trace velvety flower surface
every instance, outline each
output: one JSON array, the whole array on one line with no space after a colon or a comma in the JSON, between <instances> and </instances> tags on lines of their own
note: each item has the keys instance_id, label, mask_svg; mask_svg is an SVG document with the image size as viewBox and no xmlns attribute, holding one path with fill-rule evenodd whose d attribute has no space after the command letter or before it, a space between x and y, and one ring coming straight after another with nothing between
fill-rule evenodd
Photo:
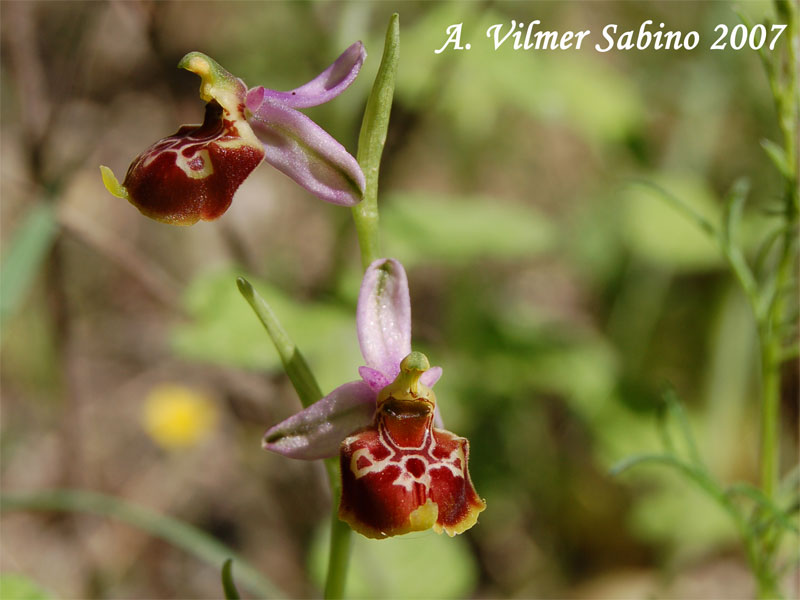
<instances>
[{"instance_id":1,"label":"velvety flower surface","mask_svg":"<svg viewBox=\"0 0 800 600\"><path fill-rule=\"evenodd\" d=\"M443 373L440 367L431 368L425 355L411 351L411 317L407 278L402 265L393 259L380 259L368 267L362 283L357 310L358 339L366 365L359 369L362 380L344 384L316 403L268 430L264 438L264 448L293 458L314 459L340 455L342 486L339 517L367 537L381 538L432 528L439 533L458 534L473 526L485 505L475 492L468 471L469 442L437 426L436 399L432 387Z\"/></svg>"},{"instance_id":2,"label":"velvety flower surface","mask_svg":"<svg viewBox=\"0 0 800 600\"><path fill-rule=\"evenodd\" d=\"M336 61L310 82L290 92L280 92L262 87L247 89L246 85L204 54L197 52L188 53L178 65L201 76L200 97L207 102L204 124L183 126L174 134L155 143L132 162L121 185L108 167L101 167L104 183L112 194L128 200L147 216L166 223L188 225L200 220L214 220L226 211L237 188L262 160L271 164L322 200L349 207L360 201L364 186L364 176L357 162L341 144L297 109L317 105L333 99L346 89L356 77L366 55L359 41L349 47Z\"/></svg>"}]
</instances>

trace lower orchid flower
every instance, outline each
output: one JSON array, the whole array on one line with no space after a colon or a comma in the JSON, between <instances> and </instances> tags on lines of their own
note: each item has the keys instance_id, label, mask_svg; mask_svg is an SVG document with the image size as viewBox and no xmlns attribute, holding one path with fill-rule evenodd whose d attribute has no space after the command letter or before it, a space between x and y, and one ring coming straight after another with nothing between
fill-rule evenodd
<instances>
[{"instance_id":1,"label":"lower orchid flower","mask_svg":"<svg viewBox=\"0 0 800 600\"><path fill-rule=\"evenodd\" d=\"M323 104L342 93L355 79L366 55L361 43L357 42L344 51L338 59L313 80L290 92L281 92L261 87L251 89L209 57L199 52L188 53L177 65L201 76L200 97L207 102L203 125L184 125L173 135L159 141L133 160L121 185L109 167L101 167L104 184L112 194L128 200L146 216L170 224L191 225L200 219L213 221L226 211L236 190L251 172L264 160L275 167L322 200L345 206L352 206L361 200L365 183L363 173L356 160L343 146L309 118L295 109Z\"/></svg>"},{"instance_id":2,"label":"lower orchid flower","mask_svg":"<svg viewBox=\"0 0 800 600\"><path fill-rule=\"evenodd\" d=\"M342 481L339 517L360 533L371 538L383 538L432 528L438 533L459 534L473 526L486 503L475 492L468 471L469 444L467 440L439 427L433 386L442 374L441 367L431 367L424 354L411 351L411 316L407 277L402 265L394 259L378 259L366 269L359 296L357 314L358 339L366 365L359 369L361 380L344 384L319 401L268 430L264 437L263 448L292 458L315 459L339 455Z\"/></svg>"}]
</instances>

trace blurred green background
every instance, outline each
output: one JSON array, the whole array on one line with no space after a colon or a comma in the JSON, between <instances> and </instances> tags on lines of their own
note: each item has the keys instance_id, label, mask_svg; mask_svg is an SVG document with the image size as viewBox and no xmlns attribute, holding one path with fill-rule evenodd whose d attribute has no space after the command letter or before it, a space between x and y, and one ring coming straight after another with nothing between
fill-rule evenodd
<instances>
[{"instance_id":1,"label":"blurred green background","mask_svg":"<svg viewBox=\"0 0 800 600\"><path fill-rule=\"evenodd\" d=\"M755 330L745 303L714 245L639 180L655 182L714 220L734 179L746 175L754 188L744 218L744 239L758 240L768 223L764 209L780 194L780 179L758 143L778 135L768 84L753 50L709 52L715 25L740 22L729 2L416 3L412 2L3 2L0 130L3 260L2 343L2 490L7 493L71 486L111 494L191 522L234 548L293 597L314 596L322 578L329 499L321 466L262 453L261 432L300 406L267 336L235 287L240 273L254 281L309 359L325 391L354 378L361 362L353 323L361 264L349 211L321 203L269 166L257 168L220 221L179 229L150 221L103 189L97 165L107 164L121 177L131 159L151 143L202 117L196 77L173 67L188 50L204 51L251 85L290 90L311 78L358 38L370 54L355 85L337 100L306 112L355 153L360 118L379 60L388 16L401 13L401 58L392 118L381 173L380 209L384 252L406 264L411 290L415 345L445 370L436 390L447 428L470 439L472 481L489 506L474 529L452 540L428 532L382 542L356 541L349 593L362 598L666 598L751 597L754 590L732 522L688 483L654 466L611 478L608 467L628 454L658 450L662 390L671 385L684 403L709 468L722 482L757 480L758 417ZM219 598L219 569L116 521L81 515L15 513L3 515L0 571L18 573L58 598ZM591 29L595 43L604 24L636 29L645 18L702 35L695 51L527 52L493 51L484 36L488 25L540 19L547 29ZM794 361L784 370L784 469L797 462L798 369ZM449 25L461 22L472 51L437 54ZM756 22L772 11L767 2L746 2L738 7Z\"/></svg>"}]
</instances>

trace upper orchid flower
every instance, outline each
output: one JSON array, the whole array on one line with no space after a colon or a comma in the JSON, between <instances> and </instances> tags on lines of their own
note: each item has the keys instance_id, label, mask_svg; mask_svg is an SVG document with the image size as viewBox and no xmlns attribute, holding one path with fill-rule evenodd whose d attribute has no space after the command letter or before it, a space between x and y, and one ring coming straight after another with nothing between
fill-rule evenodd
<instances>
[{"instance_id":1,"label":"upper orchid flower","mask_svg":"<svg viewBox=\"0 0 800 600\"><path fill-rule=\"evenodd\" d=\"M486 504L477 495L470 480L467 463L469 451L467 440L435 426L436 399L432 387L442 374L441 367L431 367L423 354L411 351L411 317L407 278L401 263L391 259L380 259L371 264L365 273L360 292L357 311L358 340L367 365L359 369L361 380L344 384L316 403L268 430L264 436L263 448L294 458L315 459L339 455L342 479L342 494L338 516L366 537L381 538L432 528L439 533L458 534L473 526Z\"/></svg>"},{"instance_id":2,"label":"upper orchid flower","mask_svg":"<svg viewBox=\"0 0 800 600\"><path fill-rule=\"evenodd\" d=\"M133 160L121 185L109 168L101 167L104 184L112 194L128 200L147 216L166 223L189 225L200 219L213 221L226 211L237 188L261 161L265 160L321 199L338 205L351 206L361 201L364 185L364 176L355 158L337 141L305 115L295 110L325 103L342 93L355 79L366 55L361 42L349 46L336 61L310 82L289 92L280 92L261 87L247 89L246 85L204 54L197 52L188 53L177 65L201 76L200 97L207 102L204 123L200 125L183 126L173 135L161 140Z\"/></svg>"}]
</instances>

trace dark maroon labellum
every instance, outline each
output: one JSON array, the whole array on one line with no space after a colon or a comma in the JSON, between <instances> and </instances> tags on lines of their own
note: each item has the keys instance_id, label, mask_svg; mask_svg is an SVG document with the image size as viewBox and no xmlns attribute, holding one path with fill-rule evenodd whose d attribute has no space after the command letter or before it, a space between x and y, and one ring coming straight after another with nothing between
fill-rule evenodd
<instances>
[{"instance_id":1,"label":"dark maroon labellum","mask_svg":"<svg viewBox=\"0 0 800 600\"><path fill-rule=\"evenodd\" d=\"M252 136L246 121L233 121L217 102L213 100L207 104L203 125L183 126L174 134L161 140L137 157L130 166L123 183L131 201L144 215L166 223L188 225L200 220L214 220L226 211L237 188L265 157L261 143L249 141ZM242 136L239 127L247 128L250 135Z\"/></svg>"},{"instance_id":2,"label":"dark maroon labellum","mask_svg":"<svg viewBox=\"0 0 800 600\"><path fill-rule=\"evenodd\" d=\"M342 490L339 517L362 535L378 539L432 528L452 536L461 533L474 525L485 504L476 494L468 473L468 441L445 430L433 428L433 406L421 401L407 401L391 399L378 408L374 425L350 436L341 444L340 459Z\"/></svg>"}]
</instances>

